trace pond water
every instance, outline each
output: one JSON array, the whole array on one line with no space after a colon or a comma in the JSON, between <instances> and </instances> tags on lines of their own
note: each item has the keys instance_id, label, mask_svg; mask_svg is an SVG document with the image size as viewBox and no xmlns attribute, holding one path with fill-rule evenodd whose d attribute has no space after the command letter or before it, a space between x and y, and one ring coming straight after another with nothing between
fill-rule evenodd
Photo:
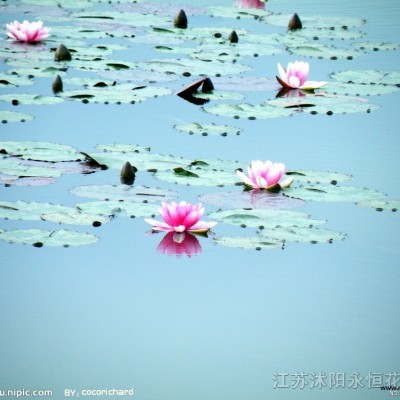
<instances>
[{"instance_id":1,"label":"pond water","mask_svg":"<svg viewBox=\"0 0 400 400\"><path fill-rule=\"evenodd\" d=\"M255 235L253 228L243 228L219 221L210 236L197 238L202 250L190 256L167 255L156 250L164 234L149 235L150 226L141 218L118 217L100 227L60 224L48 221L0 219L0 229L67 229L99 236L97 243L79 246L61 247L23 245L0 240L0 389L52 389L54 399L86 389L133 389L135 394L120 397L142 400L213 399L385 399L391 394L378 388L388 381L400 387L399 315L400 247L399 212L357 206L353 201L307 201L292 210L308 213L314 219L326 221L325 228L346 236L329 244L291 241L277 248L257 250L216 244L215 237ZM204 109L218 103L212 100L202 108L173 95L160 96L135 104L100 104L69 101L52 105L13 105L1 100L1 109L35 115L32 121L3 123L0 127L0 141L38 141L68 145L89 154L98 153L97 144L132 144L151 148L153 153L168 154L192 160L212 159L235 160L245 168L253 159L283 161L290 170L333 171L353 175L348 185L387 192L387 200L399 200L399 91L361 98L380 107L372 112L340 113L312 115L307 111L280 118L239 119L208 113ZM290 53L281 45L282 53L238 60L252 68L239 76L271 79L269 89L259 91L243 86L231 90L244 94L246 103L255 104L274 99L279 85L275 84L276 65L299 59L310 61L312 80L328 81L327 87L337 84L329 75L334 72L353 70L398 71L399 50L369 51L351 59L313 58ZM304 1L293 9L292 1L269 1L265 9L277 13L328 18L334 16L366 19L366 23L351 30L365 35L349 42L393 43L398 47L400 4L397 0L381 2L366 0L325 2ZM111 168L91 174L64 174L51 186L1 186L1 201L47 202L70 206L90 200L75 196L70 190L83 185L120 185L119 169ZM177 191L176 200L198 201L201 195L241 191L241 186L213 187L174 184L155 178L149 171L139 169L134 184ZM285 27L263 23L252 18L211 18L207 13L189 16L189 25L224 27L256 33L285 33ZM113 54L112 59L135 62L171 56L155 53L154 44L138 44L119 37L88 41L95 43L128 45L128 49ZM192 122L233 126L241 129L240 135L191 135L175 130L174 125ZM1 23L43 15L28 2L2 1ZM40 77L31 86L1 87L1 93L31 93L52 96L51 77ZM195 74L159 84L176 92L200 77ZM195 5L200 8L211 6L231 7L231 1L200 0ZM64 25L55 14L45 19L46 26ZM205 203L206 219L221 206ZM169 2L172 16L185 4ZM12 70L2 55L0 73ZM109 4L97 4L91 10L110 10ZM336 39L331 43L340 46L343 41ZM58 45L48 40L49 48ZM318 376L324 384L318 387Z\"/></svg>"}]
</instances>

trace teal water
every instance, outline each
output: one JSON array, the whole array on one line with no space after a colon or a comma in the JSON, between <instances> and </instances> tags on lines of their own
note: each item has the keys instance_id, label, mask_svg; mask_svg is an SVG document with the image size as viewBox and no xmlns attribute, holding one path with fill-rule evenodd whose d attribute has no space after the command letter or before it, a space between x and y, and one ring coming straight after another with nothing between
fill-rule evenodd
<instances>
[{"instance_id":1,"label":"teal water","mask_svg":"<svg viewBox=\"0 0 400 400\"><path fill-rule=\"evenodd\" d=\"M214 245L210 239L199 239L203 252L190 258L161 255L156 250L162 235L147 236L149 226L141 219L119 218L99 228L76 227L100 235L100 243L74 248L37 248L0 242L0 389L52 389L56 399L65 398L65 389L134 389L134 398L140 400L205 399L219 400L308 399L385 399L391 394L369 386L368 376L387 377L389 373L400 375L399 322L399 213L381 212L347 203L326 203L308 202L302 209L316 218L327 219L328 228L346 233L346 240L330 244L288 244L284 250L258 251L234 249ZM66 103L59 107L37 107L33 122L1 124L0 140L41 140L69 144L87 152L92 151L97 143L120 142L151 146L155 152L176 154L190 158L215 157L238 160L244 164L256 158L280 160L294 168L347 172L354 176L352 184L374 188L388 193L390 198L400 199L400 190L397 180L399 168L399 92L370 99L382 107L373 113L325 116L298 115L294 117L254 121L223 119L219 121L244 128L241 136L191 136L176 132L171 126L184 119L206 119L208 114L175 96L159 98L134 105L105 105ZM362 29L371 41L398 41L400 8L397 1L376 2L339 0L328 4L305 1L294 10L289 1L270 1L267 6L272 11L288 13L354 16L367 19ZM85 176L66 175L53 186L0 188L1 200L49 201L71 205L77 201L68 191L75 186L84 184L119 183L118 170L110 170ZM310 61L319 80L326 80L331 71L349 69L398 70L398 52L375 52L351 61ZM274 78L277 60L284 65L292 56L285 54L251 60L254 75ZM40 222L0 221L1 229L41 227ZM326 374L327 388L310 388L313 376ZM179 189L189 202L196 200L200 190L190 187ZM309 384L303 389L292 387L300 373L304 373ZM160 184L143 172L137 179L150 186ZM351 378L359 374L365 387L351 388ZM230 233L231 228L219 223L214 230L219 234ZM339 375L345 378L345 388L334 383ZM44 80L40 83L50 96L51 90ZM284 375L291 387L282 389ZM195 4L206 5L212 3L204 0ZM263 92L252 95L263 99ZM221 0L220 5L231 4Z\"/></svg>"}]
</instances>

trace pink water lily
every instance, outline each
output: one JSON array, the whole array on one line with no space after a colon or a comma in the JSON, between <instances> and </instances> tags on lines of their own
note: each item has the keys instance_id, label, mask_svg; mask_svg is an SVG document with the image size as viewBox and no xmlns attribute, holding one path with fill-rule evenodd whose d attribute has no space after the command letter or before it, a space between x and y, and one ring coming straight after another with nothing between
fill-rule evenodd
<instances>
[{"instance_id":1,"label":"pink water lily","mask_svg":"<svg viewBox=\"0 0 400 400\"><path fill-rule=\"evenodd\" d=\"M249 8L264 9L265 5L265 1L263 0L238 0L236 3L237 6L241 8Z\"/></svg>"},{"instance_id":2,"label":"pink water lily","mask_svg":"<svg viewBox=\"0 0 400 400\"><path fill-rule=\"evenodd\" d=\"M283 163L275 163L269 160L264 162L259 160L252 161L248 168L248 176L244 174L240 169L236 170L237 175L241 178L245 185L253 189L279 190L280 188L289 187L293 181L292 177L282 182L280 182L285 172L286 168Z\"/></svg>"},{"instance_id":3,"label":"pink water lily","mask_svg":"<svg viewBox=\"0 0 400 400\"><path fill-rule=\"evenodd\" d=\"M216 225L216 222L205 222L200 220L204 213L204 209L200 203L193 205L182 201L178 203L173 202L169 203L161 202L160 215L164 221L164 222L151 219L145 219L146 222L152 225L153 231L176 232L181 233L185 231L195 233L204 233L206 232Z\"/></svg>"},{"instance_id":4,"label":"pink water lily","mask_svg":"<svg viewBox=\"0 0 400 400\"><path fill-rule=\"evenodd\" d=\"M291 89L313 90L323 86L328 82L307 81L310 67L308 62L300 61L293 62L289 62L288 66L286 71L278 62L278 68L279 76L275 76L278 81L284 88Z\"/></svg>"},{"instance_id":5,"label":"pink water lily","mask_svg":"<svg viewBox=\"0 0 400 400\"><path fill-rule=\"evenodd\" d=\"M31 43L35 42L39 42L45 39L49 36L50 28L43 27L43 21L29 22L26 20L21 23L17 21L15 21L9 24L6 24L7 30L7 35L11 38L18 41Z\"/></svg>"}]
</instances>

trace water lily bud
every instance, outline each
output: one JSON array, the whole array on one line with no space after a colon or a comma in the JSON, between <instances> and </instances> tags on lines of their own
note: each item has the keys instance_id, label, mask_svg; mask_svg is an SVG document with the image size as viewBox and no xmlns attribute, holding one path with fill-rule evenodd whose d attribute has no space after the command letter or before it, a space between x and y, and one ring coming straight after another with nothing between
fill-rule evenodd
<instances>
[{"instance_id":1,"label":"water lily bud","mask_svg":"<svg viewBox=\"0 0 400 400\"><path fill-rule=\"evenodd\" d=\"M204 93L209 93L213 91L214 90L214 86L210 78L207 77L204 81L202 85L202 87L201 91Z\"/></svg>"},{"instance_id":2,"label":"water lily bud","mask_svg":"<svg viewBox=\"0 0 400 400\"><path fill-rule=\"evenodd\" d=\"M294 13L290 19L288 24L288 28L289 30L293 30L302 29L302 23L297 13Z\"/></svg>"},{"instance_id":3,"label":"water lily bud","mask_svg":"<svg viewBox=\"0 0 400 400\"><path fill-rule=\"evenodd\" d=\"M231 43L238 43L239 39L238 35L237 35L236 31L232 31L229 36L228 39Z\"/></svg>"},{"instance_id":4,"label":"water lily bud","mask_svg":"<svg viewBox=\"0 0 400 400\"><path fill-rule=\"evenodd\" d=\"M62 44L60 44L55 53L55 60L58 61L71 61L72 57L71 58L71 54L67 48Z\"/></svg>"},{"instance_id":5,"label":"water lily bud","mask_svg":"<svg viewBox=\"0 0 400 400\"><path fill-rule=\"evenodd\" d=\"M175 17L173 23L174 21L174 26L177 28L186 29L188 25L188 20L185 12L182 8L177 15Z\"/></svg>"},{"instance_id":6,"label":"water lily bud","mask_svg":"<svg viewBox=\"0 0 400 400\"><path fill-rule=\"evenodd\" d=\"M130 185L133 184L133 183L135 179L135 175L137 171L137 168L133 166L128 162L125 162L125 163L122 168L120 173L120 177L121 183Z\"/></svg>"},{"instance_id":7,"label":"water lily bud","mask_svg":"<svg viewBox=\"0 0 400 400\"><path fill-rule=\"evenodd\" d=\"M54 94L56 94L63 91L63 83L61 78L60 75L57 75L52 84L52 89Z\"/></svg>"}]
</instances>

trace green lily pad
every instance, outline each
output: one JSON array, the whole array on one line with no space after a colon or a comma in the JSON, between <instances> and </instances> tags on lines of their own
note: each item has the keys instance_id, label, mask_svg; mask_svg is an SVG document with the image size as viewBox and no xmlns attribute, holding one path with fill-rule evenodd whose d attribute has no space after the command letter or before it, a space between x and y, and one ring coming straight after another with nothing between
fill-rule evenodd
<instances>
[{"instance_id":1,"label":"green lily pad","mask_svg":"<svg viewBox=\"0 0 400 400\"><path fill-rule=\"evenodd\" d=\"M41 220L41 216L46 213L64 212L68 212L71 208L61 205L57 204L34 202L30 202L20 201L14 202L0 201L0 218L15 220Z\"/></svg>"},{"instance_id":2,"label":"green lily pad","mask_svg":"<svg viewBox=\"0 0 400 400\"><path fill-rule=\"evenodd\" d=\"M390 51L397 50L400 48L400 44L398 43L384 42L365 42L361 43L359 42L354 44L355 47L361 49L362 51L366 50L373 51Z\"/></svg>"},{"instance_id":3,"label":"green lily pad","mask_svg":"<svg viewBox=\"0 0 400 400\"><path fill-rule=\"evenodd\" d=\"M363 54L361 50L352 48L354 49L341 48L336 46L330 45L326 45L319 43L304 43L306 44L294 45L290 45L288 50L291 54L295 54L299 56L315 58L324 59L329 59L333 60L338 59L352 59Z\"/></svg>"},{"instance_id":4,"label":"green lily pad","mask_svg":"<svg viewBox=\"0 0 400 400\"><path fill-rule=\"evenodd\" d=\"M320 243L330 243L337 240L343 240L347 237L344 233L314 227L296 226L278 226L270 230L262 230L260 234L270 240L280 240L285 242Z\"/></svg>"},{"instance_id":5,"label":"green lily pad","mask_svg":"<svg viewBox=\"0 0 400 400\"><path fill-rule=\"evenodd\" d=\"M368 113L379 108L379 106L369 103L367 99L358 97L343 96L330 94L320 92L316 94L310 94L304 97L291 97L287 98L283 97L267 101L266 104L278 108L290 109L294 112L298 111L302 112L308 110L309 113L314 114L344 114L362 112L366 112Z\"/></svg>"},{"instance_id":6,"label":"green lily pad","mask_svg":"<svg viewBox=\"0 0 400 400\"><path fill-rule=\"evenodd\" d=\"M400 71L389 71L367 70L345 70L347 71L334 72L330 75L332 79L345 83L350 83L372 85L391 85L400 86Z\"/></svg>"},{"instance_id":7,"label":"green lily pad","mask_svg":"<svg viewBox=\"0 0 400 400\"><path fill-rule=\"evenodd\" d=\"M157 202L169 200L176 197L176 193L170 190L156 188L152 188L144 186L114 185L88 185L86 186L80 186L73 188L70 192L74 195L93 199L115 201L138 202Z\"/></svg>"},{"instance_id":8,"label":"green lily pad","mask_svg":"<svg viewBox=\"0 0 400 400\"><path fill-rule=\"evenodd\" d=\"M159 203L142 202L134 201L136 202L127 201L121 200L123 201L110 200L112 201L96 201L77 204L76 208L86 213L95 214L100 214L112 216L126 216L131 218L136 217L151 217L158 213ZM161 200L158 196L156 200Z\"/></svg>"},{"instance_id":9,"label":"green lily pad","mask_svg":"<svg viewBox=\"0 0 400 400\"><path fill-rule=\"evenodd\" d=\"M81 153L71 146L47 142L42 142L24 141L20 142L16 141L8 141L6 142L0 142L0 150L10 155L18 156L19 158L32 160L53 162L64 161L73 161L82 160L85 158Z\"/></svg>"},{"instance_id":10,"label":"green lily pad","mask_svg":"<svg viewBox=\"0 0 400 400\"><path fill-rule=\"evenodd\" d=\"M10 158L2 158L0 161L0 173L7 175L14 176L14 179L21 177L33 177L52 178L56 178L61 176L62 172L52 167L25 165L16 159Z\"/></svg>"},{"instance_id":11,"label":"green lily pad","mask_svg":"<svg viewBox=\"0 0 400 400\"><path fill-rule=\"evenodd\" d=\"M208 215L210 219L244 227L262 227L266 229L272 229L278 226L285 227L290 227L294 226L301 227L305 227L316 226L325 223L325 221L312 219L308 214L302 212L276 209L234 209L230 210L219 210Z\"/></svg>"},{"instance_id":12,"label":"green lily pad","mask_svg":"<svg viewBox=\"0 0 400 400\"><path fill-rule=\"evenodd\" d=\"M336 82L324 87L324 92L337 95L356 96L363 96L382 95L391 93L397 91L398 87L390 85L380 85L349 83Z\"/></svg>"},{"instance_id":13,"label":"green lily pad","mask_svg":"<svg viewBox=\"0 0 400 400\"><path fill-rule=\"evenodd\" d=\"M143 86L135 86L131 84L121 84L121 85L98 87L94 87L65 91L64 91L61 96L74 100L82 101L83 99L90 100L90 102L101 103L138 103L150 98L158 97L172 94L172 90L163 87Z\"/></svg>"},{"instance_id":14,"label":"green lily pad","mask_svg":"<svg viewBox=\"0 0 400 400\"><path fill-rule=\"evenodd\" d=\"M236 119L243 118L254 120L255 119L264 119L284 117L291 115L294 111L290 109L282 107L277 107L272 104L265 104L253 105L244 103L242 104L220 104L212 106L208 106L203 107L205 111L211 114L216 115L228 117L232 117Z\"/></svg>"},{"instance_id":15,"label":"green lily pad","mask_svg":"<svg viewBox=\"0 0 400 400\"><path fill-rule=\"evenodd\" d=\"M191 135L195 134L203 136L214 135L228 136L233 135L239 135L243 129L225 125L208 124L192 123L188 123L190 124L174 125L175 129L181 132L187 133Z\"/></svg>"},{"instance_id":16,"label":"green lily pad","mask_svg":"<svg viewBox=\"0 0 400 400\"><path fill-rule=\"evenodd\" d=\"M91 234L66 230L50 230L32 229L10 230L8 231L0 229L0 239L11 243L20 244L30 244L36 247L48 246L61 247L66 247L84 245L92 244L98 241L98 237Z\"/></svg>"},{"instance_id":17,"label":"green lily pad","mask_svg":"<svg viewBox=\"0 0 400 400\"><path fill-rule=\"evenodd\" d=\"M333 185L312 185L308 186L287 189L287 194L304 200L338 202L353 202L357 203L363 201L382 200L387 196L383 193L373 189Z\"/></svg>"},{"instance_id":18,"label":"green lily pad","mask_svg":"<svg viewBox=\"0 0 400 400\"><path fill-rule=\"evenodd\" d=\"M88 0L65 0L62 5L62 6L66 8L79 9L87 7L91 7L93 4ZM55 0L21 0L21 2L27 4L31 5L44 6L54 7L56 5L54 1Z\"/></svg>"},{"instance_id":19,"label":"green lily pad","mask_svg":"<svg viewBox=\"0 0 400 400\"><path fill-rule=\"evenodd\" d=\"M216 17L236 19L246 18L255 19L259 19L267 17L273 14L269 11L261 9L249 8L243 8L224 6L214 6L208 8L208 11L211 16Z\"/></svg>"},{"instance_id":20,"label":"green lily pad","mask_svg":"<svg viewBox=\"0 0 400 400\"><path fill-rule=\"evenodd\" d=\"M271 209L287 209L302 206L305 202L302 200L293 198L283 194L273 193L263 190L254 190L250 191L223 192L207 193L199 196L199 200L201 203L210 204L217 207L229 208L258 209L264 208Z\"/></svg>"},{"instance_id":21,"label":"green lily pad","mask_svg":"<svg viewBox=\"0 0 400 400\"><path fill-rule=\"evenodd\" d=\"M398 200L388 200L380 199L376 200L374 199L372 200L366 200L360 201L356 203L358 206L372 208L376 209L378 211L385 211L383 210L395 212L399 210L400 208L400 201Z\"/></svg>"},{"instance_id":22,"label":"green lily pad","mask_svg":"<svg viewBox=\"0 0 400 400\"><path fill-rule=\"evenodd\" d=\"M303 170L290 170L285 173L294 179L296 183L299 182L306 183L311 184L309 183L318 184L331 184L335 185L340 182L344 182L350 180L352 177L352 175L343 173L323 171Z\"/></svg>"},{"instance_id":23,"label":"green lily pad","mask_svg":"<svg viewBox=\"0 0 400 400\"><path fill-rule=\"evenodd\" d=\"M85 212L75 207L56 212L45 212L41 215L41 219L45 221L49 221L54 222L59 224L82 225L91 225L98 226L110 222L111 218L109 215L94 214Z\"/></svg>"},{"instance_id":24,"label":"green lily pad","mask_svg":"<svg viewBox=\"0 0 400 400\"><path fill-rule=\"evenodd\" d=\"M104 152L89 154L100 163L106 165L110 168L120 169L125 162L128 161L140 171L147 170L155 171L160 170L165 170L177 167L182 167L190 163L190 160L170 155L152 154L148 148L144 148L139 146L119 144L113 145L99 145L98 148L104 150Z\"/></svg>"},{"instance_id":25,"label":"green lily pad","mask_svg":"<svg viewBox=\"0 0 400 400\"><path fill-rule=\"evenodd\" d=\"M169 59L154 59L138 63L137 62L137 67L146 70L162 72L169 74L176 74L181 75L188 72L193 75L208 76L230 75L239 74L250 70L250 67L239 63L225 62L219 60L207 59Z\"/></svg>"},{"instance_id":26,"label":"green lily pad","mask_svg":"<svg viewBox=\"0 0 400 400\"><path fill-rule=\"evenodd\" d=\"M22 122L31 121L34 119L32 115L24 113L11 111L4 110L0 110L0 120L2 123L15 122Z\"/></svg>"},{"instance_id":27,"label":"green lily pad","mask_svg":"<svg viewBox=\"0 0 400 400\"><path fill-rule=\"evenodd\" d=\"M0 94L0 101L19 104L28 105L49 105L62 103L63 99L56 97L52 97L40 95L30 94Z\"/></svg>"},{"instance_id":28,"label":"green lily pad","mask_svg":"<svg viewBox=\"0 0 400 400\"><path fill-rule=\"evenodd\" d=\"M228 247L237 248L257 250L266 249L274 249L283 247L282 241L266 238L261 237L239 236L231 237L233 236L222 236L212 239L216 244Z\"/></svg>"},{"instance_id":29,"label":"green lily pad","mask_svg":"<svg viewBox=\"0 0 400 400\"><path fill-rule=\"evenodd\" d=\"M16 74L0 73L0 87L19 86L32 85L34 81L30 78L23 76L18 75Z\"/></svg>"}]
</instances>

